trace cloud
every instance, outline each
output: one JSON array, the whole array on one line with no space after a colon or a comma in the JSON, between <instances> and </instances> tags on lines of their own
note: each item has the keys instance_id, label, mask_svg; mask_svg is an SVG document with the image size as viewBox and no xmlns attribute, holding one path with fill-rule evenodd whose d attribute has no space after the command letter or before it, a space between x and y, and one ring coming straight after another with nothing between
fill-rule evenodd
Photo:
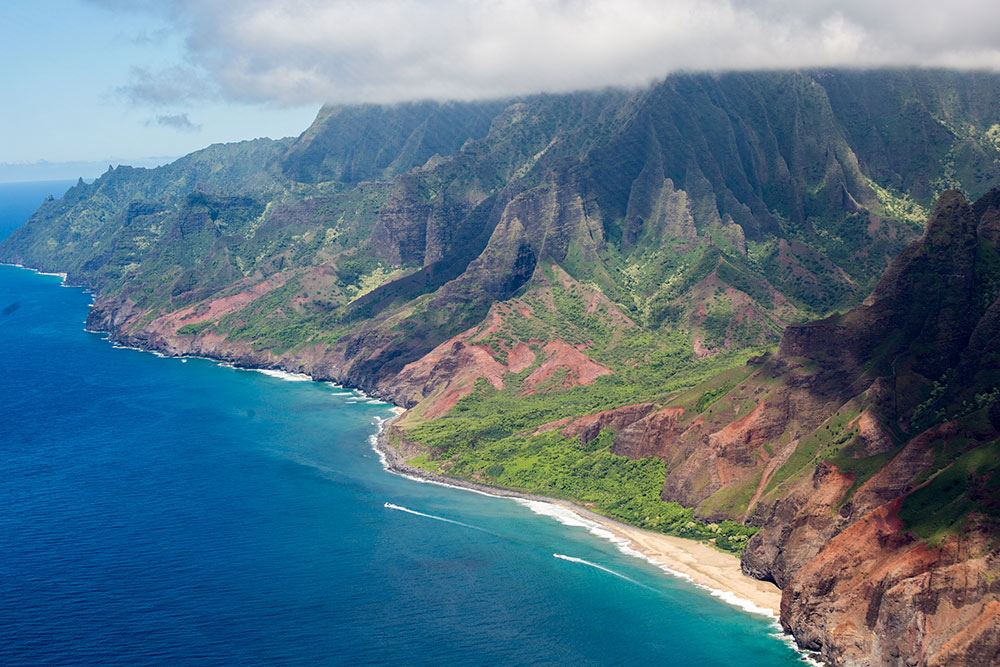
<instances>
[{"instance_id":1,"label":"cloud","mask_svg":"<svg viewBox=\"0 0 1000 667\"><path fill-rule=\"evenodd\" d=\"M468 99L613 86L639 86L678 70L732 70L817 67L928 66L1000 69L1000 4L978 0L815 0L615 0L297 0L164 0L129 7L155 13L185 35L188 64L155 73L139 70L122 90L133 100L154 104L220 95L224 99L290 105L324 102L389 102L422 98ZM120 0L91 0L111 9L125 11Z\"/></svg>"},{"instance_id":2,"label":"cloud","mask_svg":"<svg viewBox=\"0 0 1000 667\"><path fill-rule=\"evenodd\" d=\"M133 68L128 83L118 88L116 92L133 103L139 105L160 106L173 104L180 101L197 101L217 97L217 86L207 79L203 73L194 67L177 65L157 72L152 72L144 68Z\"/></svg>"},{"instance_id":3,"label":"cloud","mask_svg":"<svg viewBox=\"0 0 1000 667\"><path fill-rule=\"evenodd\" d=\"M193 132L200 130L202 127L191 122L187 113L180 113L169 115L158 115L155 120L158 125L168 127L182 131Z\"/></svg>"}]
</instances>

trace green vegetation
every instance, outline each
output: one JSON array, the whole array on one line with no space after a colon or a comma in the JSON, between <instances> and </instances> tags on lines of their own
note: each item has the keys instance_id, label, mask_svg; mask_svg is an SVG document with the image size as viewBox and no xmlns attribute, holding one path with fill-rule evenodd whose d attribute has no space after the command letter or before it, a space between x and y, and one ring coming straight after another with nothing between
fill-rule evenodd
<instances>
[{"instance_id":1,"label":"green vegetation","mask_svg":"<svg viewBox=\"0 0 1000 667\"><path fill-rule=\"evenodd\" d=\"M875 192L882 207L885 215L911 224L917 228L922 228L929 215L929 210L912 200L908 194L895 192L890 188L881 186L870 178L865 181Z\"/></svg>"},{"instance_id":2,"label":"green vegetation","mask_svg":"<svg viewBox=\"0 0 1000 667\"><path fill-rule=\"evenodd\" d=\"M937 380L933 384L928 398L914 409L910 418L910 430L915 433L919 433L932 425L945 420L946 407L942 405L948 386L954 378L954 370L950 369Z\"/></svg>"},{"instance_id":3,"label":"green vegetation","mask_svg":"<svg viewBox=\"0 0 1000 667\"><path fill-rule=\"evenodd\" d=\"M203 321L201 322L193 323L184 325L177 330L178 335L198 335L215 324L211 321Z\"/></svg>"},{"instance_id":4,"label":"green vegetation","mask_svg":"<svg viewBox=\"0 0 1000 667\"><path fill-rule=\"evenodd\" d=\"M863 458L856 458L840 455L832 457L828 460L831 464L835 465L841 473L854 475L854 481L840 502L841 506L850 500L854 493L859 488L874 475L885 467L888 462L900 451L901 447L888 452Z\"/></svg>"},{"instance_id":5,"label":"green vegetation","mask_svg":"<svg viewBox=\"0 0 1000 667\"><path fill-rule=\"evenodd\" d=\"M661 460L650 458L636 461L611 454L613 435L606 430L582 449L578 438L568 440L553 432L532 436L514 435L487 442L476 440L473 445L461 441L443 451L441 457L423 455L409 462L413 465L458 477L574 501L598 512L640 527L694 539L711 540L722 550L739 553L756 529L729 521L709 525L693 519L693 511L659 497L664 482L665 468Z\"/></svg>"},{"instance_id":6,"label":"green vegetation","mask_svg":"<svg viewBox=\"0 0 1000 667\"><path fill-rule=\"evenodd\" d=\"M419 467L473 480L576 501L605 514L644 527L686 537L714 540L718 548L738 553L754 530L731 522L715 525L694 521L693 510L659 499L665 473L664 463L655 459L636 461L611 454L612 434L605 431L585 447L554 432L530 435L540 426L563 418L587 414L644 401L666 402L681 391L710 379L708 394L721 396L747 376L751 370L744 363L753 351L742 351L696 361L681 337L674 339L675 348L665 347L657 351L640 335L640 340L631 342L649 355L647 363L633 366L625 362L634 348L622 340L621 347L594 356L618 367L619 373L598 378L595 384L551 391L536 386L537 393L523 394L522 381L539 363L516 376L506 376L504 389L498 390L483 379L446 415L429 421L412 416L401 425L409 438L427 447L430 453L410 462ZM530 320L515 318L515 326L536 326L545 319L538 314ZM561 307L572 309L568 296ZM490 340L503 340L502 334Z\"/></svg>"},{"instance_id":7,"label":"green vegetation","mask_svg":"<svg viewBox=\"0 0 1000 667\"><path fill-rule=\"evenodd\" d=\"M766 281L760 276L755 275L748 270L739 268L729 261L722 261L717 267L717 274L721 280L752 297L758 303L766 309L774 308L774 299Z\"/></svg>"},{"instance_id":8,"label":"green vegetation","mask_svg":"<svg viewBox=\"0 0 1000 667\"><path fill-rule=\"evenodd\" d=\"M522 394L521 382L534 368L528 368L519 375L505 379L505 389L497 390L482 378L477 382L475 391L462 399L449 413L437 419L422 423L410 432L413 438L436 451L445 451L452 443L461 442L473 447L480 443L504 438L562 418L593 413L639 402L665 402L679 391L714 377L721 371L734 367L743 368L747 358L756 351L748 350L697 360L681 350L667 350L653 355L649 362L615 374L599 377L591 386L579 386L553 393Z\"/></svg>"},{"instance_id":9,"label":"green vegetation","mask_svg":"<svg viewBox=\"0 0 1000 667\"><path fill-rule=\"evenodd\" d=\"M820 425L816 430L802 438L795 450L781 468L776 471L765 490L765 494L780 493L785 483L821 460L836 458L857 433L857 427L850 426L860 414L861 410L856 401L851 401Z\"/></svg>"},{"instance_id":10,"label":"green vegetation","mask_svg":"<svg viewBox=\"0 0 1000 667\"><path fill-rule=\"evenodd\" d=\"M847 310L864 299L889 261L919 230L938 188L958 184L976 196L995 183L1000 157L997 118L981 110L1000 108L1000 77L897 71L889 72L775 72L672 76L647 90L547 95L508 101L323 108L312 127L298 139L212 146L155 170L121 167L42 205L27 224L0 245L0 259L63 272L94 290L100 299L134 313L128 334L140 335L161 317L184 312L212 319L180 326L181 338L211 332L263 355L336 358L339 371L384 390L392 374L458 333L478 326L472 341L486 345L501 364L519 344L530 345L537 362L497 390L483 380L445 416L432 420L409 419L407 435L430 448L414 465L578 500L618 518L673 533L715 540L718 547L738 551L749 532L729 524L698 525L690 511L659 500L665 464L615 457L608 433L583 447L554 433L530 435L544 423L642 402L676 405L691 413L746 415L782 379L758 375L760 395L724 400L752 371L744 362L777 343L784 324ZM972 382L958 386L953 376L929 377L895 364L903 345L937 345L890 334L862 370L866 377L899 370L902 413L914 432L949 418L975 418L1000 395L1000 374L985 359ZM854 418L867 407L855 400L803 438L766 487L771 501L822 460L856 476L855 489L888 459L856 453ZM523 380L542 363L546 345L558 339L614 372L585 387L573 386L572 371L562 368L528 394ZM975 260L976 317L985 312L1000 291L1000 253L983 241ZM704 507L736 517L747 507L759 479L719 490ZM932 271L918 303L946 300L949 279ZM966 454L960 446L944 445L937 470ZM806 384L823 359L795 370ZM789 442L788 433L763 448L770 455ZM484 321L492 306L503 316Z\"/></svg>"},{"instance_id":11,"label":"green vegetation","mask_svg":"<svg viewBox=\"0 0 1000 667\"><path fill-rule=\"evenodd\" d=\"M751 478L748 482L741 484L734 484L721 489L701 504L700 511L706 514L723 513L730 516L740 517L745 513L761 479L762 472Z\"/></svg>"},{"instance_id":12,"label":"green vegetation","mask_svg":"<svg viewBox=\"0 0 1000 667\"><path fill-rule=\"evenodd\" d=\"M722 373L716 378L703 385L706 390L700 396L694 406L694 412L699 414L705 411L716 401L727 394L750 373L745 367L742 369L737 369Z\"/></svg>"},{"instance_id":13,"label":"green vegetation","mask_svg":"<svg viewBox=\"0 0 1000 667\"><path fill-rule=\"evenodd\" d=\"M939 473L929 483L906 496L898 515L908 529L932 544L961 533L971 520L988 521L996 525L1000 518L1000 440L974 449L964 454Z\"/></svg>"},{"instance_id":14,"label":"green vegetation","mask_svg":"<svg viewBox=\"0 0 1000 667\"><path fill-rule=\"evenodd\" d=\"M709 347L717 349L724 345L733 314L731 304L726 299L712 301L702 324L705 335L705 342Z\"/></svg>"}]
</instances>

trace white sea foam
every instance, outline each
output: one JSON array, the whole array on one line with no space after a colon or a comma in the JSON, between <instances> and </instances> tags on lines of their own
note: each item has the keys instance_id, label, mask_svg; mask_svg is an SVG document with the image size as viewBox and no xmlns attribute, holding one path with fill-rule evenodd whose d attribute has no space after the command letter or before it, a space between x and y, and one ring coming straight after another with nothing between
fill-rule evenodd
<instances>
[{"instance_id":1,"label":"white sea foam","mask_svg":"<svg viewBox=\"0 0 1000 667\"><path fill-rule=\"evenodd\" d=\"M757 605L751 601L741 598L734 593L727 591L723 591L699 584L695 584L709 591L712 596L721 599L729 604L740 608L748 612L769 617L773 619L777 618L774 610Z\"/></svg>"},{"instance_id":2,"label":"white sea foam","mask_svg":"<svg viewBox=\"0 0 1000 667\"><path fill-rule=\"evenodd\" d=\"M798 648L791 636L783 631L773 610L761 607L728 591L718 590L695 581L690 575L673 569L633 548L630 541L616 535L597 522L586 518L568 508L549 502L499 495L477 489L397 472L401 476L417 482L458 489L490 497L510 499L528 508L535 513L552 518L567 526L584 528L597 537L613 543L622 553L644 560L668 574L683 580L707 592L711 595L746 612L764 616L772 620L774 631L773 635L786 643L794 650L798 652L801 662L819 667L823 664L815 660L809 653ZM379 432L369 436L369 443L378 456L383 467L388 470L388 460L377 445L379 436L387 420L377 416L373 421ZM566 560L574 558L553 554Z\"/></svg>"},{"instance_id":3,"label":"white sea foam","mask_svg":"<svg viewBox=\"0 0 1000 667\"><path fill-rule=\"evenodd\" d=\"M652 591L657 592L656 589L641 583L609 568L587 560L558 553L554 553L553 556L558 559L591 567L605 572L641 587Z\"/></svg>"},{"instance_id":4,"label":"white sea foam","mask_svg":"<svg viewBox=\"0 0 1000 667\"><path fill-rule=\"evenodd\" d=\"M379 435L383 427L384 420L376 417L374 422L378 429L377 433L369 435L368 440L371 447L377 455L383 468L388 470L388 462L385 455L377 445Z\"/></svg>"},{"instance_id":5,"label":"white sea foam","mask_svg":"<svg viewBox=\"0 0 1000 667\"><path fill-rule=\"evenodd\" d=\"M17 263L12 264L4 263L0 263L0 265L12 266L17 268L31 271L39 275L57 277L61 278L62 283L64 284L67 278L67 274L64 272L44 272L34 268L25 266Z\"/></svg>"},{"instance_id":6,"label":"white sea foam","mask_svg":"<svg viewBox=\"0 0 1000 667\"><path fill-rule=\"evenodd\" d=\"M418 511L391 503L385 501L384 507L388 509L408 513L417 516L452 524L478 531L493 534L488 530L459 521Z\"/></svg>"},{"instance_id":7,"label":"white sea foam","mask_svg":"<svg viewBox=\"0 0 1000 667\"><path fill-rule=\"evenodd\" d=\"M452 484L434 479L425 478L412 475L398 471L390 471L402 477L420 483L428 484L461 490L493 498L505 498L501 496L476 489ZM370 445L377 455L384 469L389 471L389 463L387 458L378 446L378 441L385 424L388 420L380 417L374 417L373 422L377 427L377 433L370 435L368 439Z\"/></svg>"},{"instance_id":8,"label":"white sea foam","mask_svg":"<svg viewBox=\"0 0 1000 667\"><path fill-rule=\"evenodd\" d=\"M819 652L810 651L802 649L797 646L793 637L789 634L784 632L779 623L776 621L773 623L775 630L768 635L788 645L791 649L799 654L799 659L802 663L817 667L826 667L826 665L815 656L819 656Z\"/></svg>"},{"instance_id":9,"label":"white sea foam","mask_svg":"<svg viewBox=\"0 0 1000 667\"><path fill-rule=\"evenodd\" d=\"M568 526L586 528L591 534L611 542L623 553L646 561L667 573L684 580L708 592L714 597L750 613L766 616L772 619L777 618L773 610L762 607L729 591L719 590L695 581L690 575L676 570L661 562L646 555L632 547L631 541L616 535L595 521L587 519L567 508L547 502L523 499L515 499L518 503L527 507L537 514L550 517Z\"/></svg>"},{"instance_id":10,"label":"white sea foam","mask_svg":"<svg viewBox=\"0 0 1000 667\"><path fill-rule=\"evenodd\" d=\"M112 341L112 347L115 349L122 349L140 352L150 353L160 358L167 358L168 356L158 351L127 345ZM92 332L102 334L105 340L109 339L110 335L104 332Z\"/></svg>"},{"instance_id":11,"label":"white sea foam","mask_svg":"<svg viewBox=\"0 0 1000 667\"><path fill-rule=\"evenodd\" d=\"M396 471L391 471L395 474L415 482L439 486L456 489L493 498L507 498L507 497L473 488L456 485L434 479L426 478L408 474L404 472ZM385 455L378 446L378 434L373 434L369 436L369 442L372 448L377 454L384 469L389 470L389 463ZM375 418L381 420L378 422L379 432L383 427L385 420L380 418Z\"/></svg>"},{"instance_id":12,"label":"white sea foam","mask_svg":"<svg viewBox=\"0 0 1000 667\"><path fill-rule=\"evenodd\" d=\"M777 620L774 610L762 607L731 592L715 589L696 581L688 574L678 571L659 561L649 557L632 547L629 540L617 536L595 521L586 518L569 509L553 503L519 498L512 498L518 503L530 509L537 514L552 518L568 526L586 528L591 534L611 542L623 553L646 561L672 576L682 579L721 600L746 612L764 616L772 620L774 631L772 635L788 644L791 648L799 653L802 662L819 667L823 665L797 646L792 636L784 632ZM603 567L585 560L558 554L553 554L558 558L593 566L619 576L624 576Z\"/></svg>"},{"instance_id":13,"label":"white sea foam","mask_svg":"<svg viewBox=\"0 0 1000 667\"><path fill-rule=\"evenodd\" d=\"M512 498L518 503L527 507L537 514L552 518L567 526L587 528L591 534L611 542L623 553L646 561L672 576L682 579L721 600L746 612L767 617L772 620L774 631L771 635L783 641L798 653L802 662L819 667L823 665L811 656L810 652L804 651L797 646L792 636L784 632L777 620L774 610L762 607L731 592L715 589L696 581L688 574L678 571L659 561L649 557L632 547L630 541L615 535L600 524L584 517L562 506L547 502L517 498ZM592 563L559 554L553 554L558 557L604 569L608 569Z\"/></svg>"},{"instance_id":14,"label":"white sea foam","mask_svg":"<svg viewBox=\"0 0 1000 667\"><path fill-rule=\"evenodd\" d=\"M694 581L690 576L672 569L632 548L630 541L615 535L596 522L585 518L568 509L552 503L509 497L435 480L402 474L400 475L417 482L459 489L485 496L511 499L527 507L537 514L553 518L567 526L586 528L592 534L613 543L625 554L646 560L669 574L683 579L709 592L714 596L747 611L775 618L774 613L730 592L717 590ZM220 367L255 371L288 381L312 381L311 376L272 369L244 368L235 366L231 363L197 355L185 355L190 358L206 359L217 363ZM386 508L452 524L491 534L488 530L458 521L421 512L386 502ZM593 567L641 586L648 587L608 568L585 560L561 554L553 554L556 558ZM332 394L336 396L353 396L365 399L371 404L392 405L355 390L350 390ZM114 348L148 352L160 357L169 356L155 350L130 346L113 342ZM368 439L384 467L388 469L388 462L377 446L378 434L372 434ZM775 622L776 631L773 636L784 641L797 650L793 639ZM48 273L15 264L17 268L27 269L39 274L60 277L65 286L66 273ZM802 656L802 661L812 665L822 665L809 655L799 651ZM376 416L374 421L380 432L386 420ZM343 390L342 386L332 382L327 382L331 387ZM395 406L393 411L399 414L405 411ZM103 334L106 339L110 336L105 332L92 332ZM359 402L352 400L344 402L351 404Z\"/></svg>"},{"instance_id":15,"label":"white sea foam","mask_svg":"<svg viewBox=\"0 0 1000 667\"><path fill-rule=\"evenodd\" d=\"M251 369L268 376L288 381L305 382L311 382L312 378L306 374L296 373L273 369L255 368L256 369Z\"/></svg>"},{"instance_id":16,"label":"white sea foam","mask_svg":"<svg viewBox=\"0 0 1000 667\"><path fill-rule=\"evenodd\" d=\"M515 502L528 508L536 514L549 517L567 526L585 528L592 534L600 538L613 543L621 550L631 555L646 558L641 553L631 548L631 542L616 535L597 522L586 518L567 508L553 503L528 499L514 498Z\"/></svg>"}]
</instances>

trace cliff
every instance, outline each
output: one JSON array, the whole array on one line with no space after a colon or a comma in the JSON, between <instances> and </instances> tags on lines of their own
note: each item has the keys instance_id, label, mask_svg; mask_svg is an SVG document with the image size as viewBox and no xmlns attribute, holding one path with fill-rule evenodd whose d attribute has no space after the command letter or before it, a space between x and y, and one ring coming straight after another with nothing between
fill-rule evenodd
<instances>
[{"instance_id":1,"label":"cliff","mask_svg":"<svg viewBox=\"0 0 1000 667\"><path fill-rule=\"evenodd\" d=\"M0 247L0 259L67 274L97 295L87 324L131 345L302 372L355 386L412 409L397 427L442 473L566 497L639 525L701 539L742 554L744 570L783 587L782 621L801 643L842 664L989 664L997 649L993 453L1000 417L996 342L1000 329L1000 195L990 190L1000 176L1000 77L994 74L929 71L817 71L672 76L644 90L580 93L488 102L324 108L302 137L209 147L157 170L119 168L44 205ZM980 198L970 206L955 187Z\"/></svg>"},{"instance_id":2,"label":"cliff","mask_svg":"<svg viewBox=\"0 0 1000 667\"><path fill-rule=\"evenodd\" d=\"M782 587L781 623L804 647L818 651L833 664L988 665L1000 660L1000 476L1000 392L998 320L1000 309L1000 252L995 231L1000 220L1000 190L993 190L971 205L956 190L942 193L921 237L896 256L866 302L848 311L819 321L788 326L776 353L751 359L743 369L732 369L659 404L637 404L543 424L533 436L557 431L586 451L602 430L610 434L611 452L640 461L653 455L665 463L661 498L692 508L702 521L739 521L759 528L742 551L743 572Z\"/></svg>"},{"instance_id":3,"label":"cliff","mask_svg":"<svg viewBox=\"0 0 1000 667\"><path fill-rule=\"evenodd\" d=\"M117 334L138 340L171 338L174 348L232 353L244 343L256 360L281 360L408 402L407 392L391 380L402 367L483 320L492 305L532 286L539 266L556 265L582 285L591 285L641 327L685 332L686 344L700 357L777 343L786 324L854 305L867 295L889 259L916 235L936 192L950 185L981 195L999 174L997 76L925 71L842 72L826 71L673 76L645 90L584 93L472 104L420 104L325 108L299 139L212 147L156 170L120 168L43 206L25 227L0 246L0 258L42 268L67 270L71 280L97 289L103 309L142 312ZM259 293L270 285L265 298L210 305L243 287Z\"/></svg>"}]
</instances>

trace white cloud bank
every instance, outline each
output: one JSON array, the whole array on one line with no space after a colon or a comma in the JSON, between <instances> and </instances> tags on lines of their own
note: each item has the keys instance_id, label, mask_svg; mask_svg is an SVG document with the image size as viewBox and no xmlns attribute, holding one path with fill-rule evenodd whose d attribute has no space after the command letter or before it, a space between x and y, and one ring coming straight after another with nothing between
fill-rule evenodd
<instances>
[{"instance_id":1,"label":"white cloud bank","mask_svg":"<svg viewBox=\"0 0 1000 667\"><path fill-rule=\"evenodd\" d=\"M188 61L158 73L140 72L121 91L138 101L152 103L211 97L285 105L325 102L389 102L418 99L469 99L614 86L641 86L677 70L732 70L817 67L926 66L1000 70L1000 3L995 0L805 0L165 0L124 3L119 0L92 0L113 9L140 7L161 14L187 37ZM188 86L177 77L186 70L192 78Z\"/></svg>"}]
</instances>

